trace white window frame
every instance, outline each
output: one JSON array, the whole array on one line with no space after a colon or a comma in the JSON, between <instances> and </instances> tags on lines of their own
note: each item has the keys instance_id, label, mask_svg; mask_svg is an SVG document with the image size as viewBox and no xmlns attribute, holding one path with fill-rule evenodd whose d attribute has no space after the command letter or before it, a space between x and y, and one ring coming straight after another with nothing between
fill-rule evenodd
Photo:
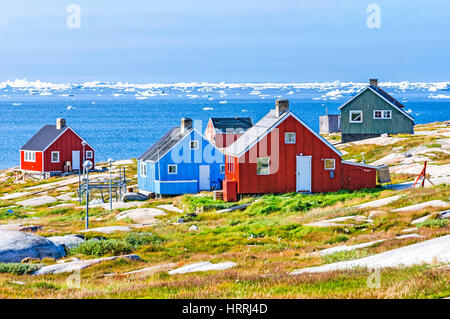
<instances>
[{"instance_id":1,"label":"white window frame","mask_svg":"<svg viewBox=\"0 0 450 319\"><path fill-rule=\"evenodd\" d=\"M374 110L373 113L373 119L392 119L392 111L390 110ZM377 117L375 116L376 112L380 112L381 113L381 117ZM386 113L390 114L388 115L390 116L386 116Z\"/></svg>"},{"instance_id":2,"label":"white window frame","mask_svg":"<svg viewBox=\"0 0 450 319\"><path fill-rule=\"evenodd\" d=\"M352 123L362 123L363 121L363 111L361 110L350 110L349 115L349 122ZM352 119L352 115L354 114L360 114L361 116L361 120L359 121L353 121Z\"/></svg>"},{"instance_id":3,"label":"white window frame","mask_svg":"<svg viewBox=\"0 0 450 319\"><path fill-rule=\"evenodd\" d=\"M86 153L86 159L92 159L93 157L93 151L91 150L87 150Z\"/></svg>"},{"instance_id":4,"label":"white window frame","mask_svg":"<svg viewBox=\"0 0 450 319\"><path fill-rule=\"evenodd\" d=\"M326 158L328 159L324 159L324 169L327 170L335 170L336 165L335 163L335 159ZM333 167L331 168L327 168L327 161L332 161L333 163Z\"/></svg>"},{"instance_id":5,"label":"white window frame","mask_svg":"<svg viewBox=\"0 0 450 319\"><path fill-rule=\"evenodd\" d=\"M59 163L60 161L60 152L58 151L52 151L51 154L51 163ZM54 160L53 157L54 154L57 154L57 160Z\"/></svg>"},{"instance_id":6,"label":"white window frame","mask_svg":"<svg viewBox=\"0 0 450 319\"><path fill-rule=\"evenodd\" d=\"M220 174L225 174L225 164L221 164L220 167Z\"/></svg>"},{"instance_id":7,"label":"white window frame","mask_svg":"<svg viewBox=\"0 0 450 319\"><path fill-rule=\"evenodd\" d=\"M257 175L269 175L270 173L270 157L258 157L257 160ZM267 171L266 173L262 172L258 172L258 167L260 159L261 160L267 160Z\"/></svg>"},{"instance_id":8,"label":"white window frame","mask_svg":"<svg viewBox=\"0 0 450 319\"><path fill-rule=\"evenodd\" d=\"M177 165L173 164L169 164L167 167L167 171L169 175L176 175L177 173ZM170 167L175 167L175 172L170 172Z\"/></svg>"},{"instance_id":9,"label":"white window frame","mask_svg":"<svg viewBox=\"0 0 450 319\"><path fill-rule=\"evenodd\" d=\"M142 162L140 164L140 176L145 177L147 177L147 168L146 163Z\"/></svg>"},{"instance_id":10,"label":"white window frame","mask_svg":"<svg viewBox=\"0 0 450 319\"><path fill-rule=\"evenodd\" d=\"M190 143L190 149L193 150L198 150L199 148L199 142L196 140L191 140ZM195 147L193 147L192 143L195 143Z\"/></svg>"},{"instance_id":11,"label":"white window frame","mask_svg":"<svg viewBox=\"0 0 450 319\"><path fill-rule=\"evenodd\" d=\"M294 132L285 132L285 144L295 144L296 142L296 133ZM288 136L293 136L293 141L288 141Z\"/></svg>"},{"instance_id":12,"label":"white window frame","mask_svg":"<svg viewBox=\"0 0 450 319\"><path fill-rule=\"evenodd\" d=\"M24 151L24 161L27 162L36 162L36 152L34 151Z\"/></svg>"}]
</instances>

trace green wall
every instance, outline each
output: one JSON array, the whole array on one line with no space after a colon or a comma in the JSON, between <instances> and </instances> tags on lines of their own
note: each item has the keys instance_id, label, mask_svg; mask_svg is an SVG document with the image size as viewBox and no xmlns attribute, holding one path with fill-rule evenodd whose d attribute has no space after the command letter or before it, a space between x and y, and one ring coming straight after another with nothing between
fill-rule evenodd
<instances>
[{"instance_id":1,"label":"green wall","mask_svg":"<svg viewBox=\"0 0 450 319\"><path fill-rule=\"evenodd\" d=\"M399 134L403 133L408 134L413 134L414 123L407 117L373 91L369 89L367 89L353 100L346 105L341 110L341 130L342 134L381 134L385 133L392 134ZM350 123L349 118L350 114L350 110L363 110L363 123ZM373 119L373 110L392 110L392 119Z\"/></svg>"}]
</instances>

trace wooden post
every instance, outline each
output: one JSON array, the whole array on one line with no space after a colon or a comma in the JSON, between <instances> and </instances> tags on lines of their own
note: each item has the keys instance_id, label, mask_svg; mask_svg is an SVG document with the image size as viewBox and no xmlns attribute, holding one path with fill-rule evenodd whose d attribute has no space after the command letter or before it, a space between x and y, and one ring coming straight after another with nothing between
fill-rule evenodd
<instances>
[{"instance_id":1,"label":"wooden post","mask_svg":"<svg viewBox=\"0 0 450 319\"><path fill-rule=\"evenodd\" d=\"M422 176L423 178L421 185L422 189L424 186L426 175L426 171L427 161L425 161L424 166L422 170L412 187L413 188L415 187L417 183L420 179Z\"/></svg>"}]
</instances>

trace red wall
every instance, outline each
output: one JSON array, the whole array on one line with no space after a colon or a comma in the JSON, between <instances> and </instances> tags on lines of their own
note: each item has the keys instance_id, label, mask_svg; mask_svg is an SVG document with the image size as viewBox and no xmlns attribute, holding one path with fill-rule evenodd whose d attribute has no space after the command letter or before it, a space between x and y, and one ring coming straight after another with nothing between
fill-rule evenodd
<instances>
[{"instance_id":1,"label":"red wall","mask_svg":"<svg viewBox=\"0 0 450 319\"><path fill-rule=\"evenodd\" d=\"M376 168L372 168L342 163L343 172L342 181L344 189L352 190L356 190L364 188L376 188Z\"/></svg>"},{"instance_id":2,"label":"red wall","mask_svg":"<svg viewBox=\"0 0 450 319\"><path fill-rule=\"evenodd\" d=\"M26 162L24 159L24 151L21 150L20 153L20 157L21 169L23 170L38 171L42 171L42 152L36 152L35 161L36 162Z\"/></svg>"},{"instance_id":3,"label":"red wall","mask_svg":"<svg viewBox=\"0 0 450 319\"><path fill-rule=\"evenodd\" d=\"M242 194L265 193L275 193L296 192L296 156L301 155L312 155L312 192L327 192L341 190L341 157L305 127L292 116L290 116L278 125L278 136L273 131L267 135L247 152L239 159L239 165L235 165L235 173L228 172L228 165L226 165L226 180L236 180L238 183L238 193ZM274 169L275 165L274 161L278 161L278 171L269 175L256 175L257 165L249 162L249 153L255 152L255 147L257 156L264 156L266 153L271 159L271 173ZM330 171L324 169L324 158L335 158L335 167L334 178L330 178ZM296 144L285 144L284 140L285 132L296 132ZM277 154L276 149L272 150L271 142L274 137L279 149ZM263 151L266 144L267 152ZM231 159L228 156L226 161Z\"/></svg>"},{"instance_id":4,"label":"red wall","mask_svg":"<svg viewBox=\"0 0 450 319\"><path fill-rule=\"evenodd\" d=\"M242 134L228 134L224 133L216 134L216 131L212 123L211 119L210 119L204 134L205 138L208 140L217 147L220 148L224 148L229 146L230 145L239 138Z\"/></svg>"},{"instance_id":5,"label":"red wall","mask_svg":"<svg viewBox=\"0 0 450 319\"><path fill-rule=\"evenodd\" d=\"M82 139L75 134L71 129L69 129L61 135L44 153L44 168L46 172L53 171L64 171L64 161L72 161L72 151L80 151L80 167L83 162L83 147L81 143ZM51 151L60 151L60 159L59 163L51 163ZM95 151L88 145L85 146L85 151L92 150L93 152L93 158L89 159L95 166Z\"/></svg>"}]
</instances>

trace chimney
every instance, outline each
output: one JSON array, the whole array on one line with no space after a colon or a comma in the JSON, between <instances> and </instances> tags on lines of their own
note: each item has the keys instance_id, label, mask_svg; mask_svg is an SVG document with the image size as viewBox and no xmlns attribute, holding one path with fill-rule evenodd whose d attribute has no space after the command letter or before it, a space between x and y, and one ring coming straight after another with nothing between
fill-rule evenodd
<instances>
[{"instance_id":1,"label":"chimney","mask_svg":"<svg viewBox=\"0 0 450 319\"><path fill-rule=\"evenodd\" d=\"M57 118L56 123L56 129L60 130L61 129L66 125L66 120L63 118Z\"/></svg>"},{"instance_id":2,"label":"chimney","mask_svg":"<svg viewBox=\"0 0 450 319\"><path fill-rule=\"evenodd\" d=\"M370 79L370 85L377 87L378 87L378 79Z\"/></svg>"},{"instance_id":3,"label":"chimney","mask_svg":"<svg viewBox=\"0 0 450 319\"><path fill-rule=\"evenodd\" d=\"M275 103L276 107L275 108L276 113L276 117L280 117L281 115L289 110L289 101L287 100L278 99Z\"/></svg>"},{"instance_id":4,"label":"chimney","mask_svg":"<svg viewBox=\"0 0 450 319\"><path fill-rule=\"evenodd\" d=\"M181 125L180 130L181 128L181 133L184 134L188 129L192 128L192 119L188 118L182 118L181 121Z\"/></svg>"}]
</instances>

